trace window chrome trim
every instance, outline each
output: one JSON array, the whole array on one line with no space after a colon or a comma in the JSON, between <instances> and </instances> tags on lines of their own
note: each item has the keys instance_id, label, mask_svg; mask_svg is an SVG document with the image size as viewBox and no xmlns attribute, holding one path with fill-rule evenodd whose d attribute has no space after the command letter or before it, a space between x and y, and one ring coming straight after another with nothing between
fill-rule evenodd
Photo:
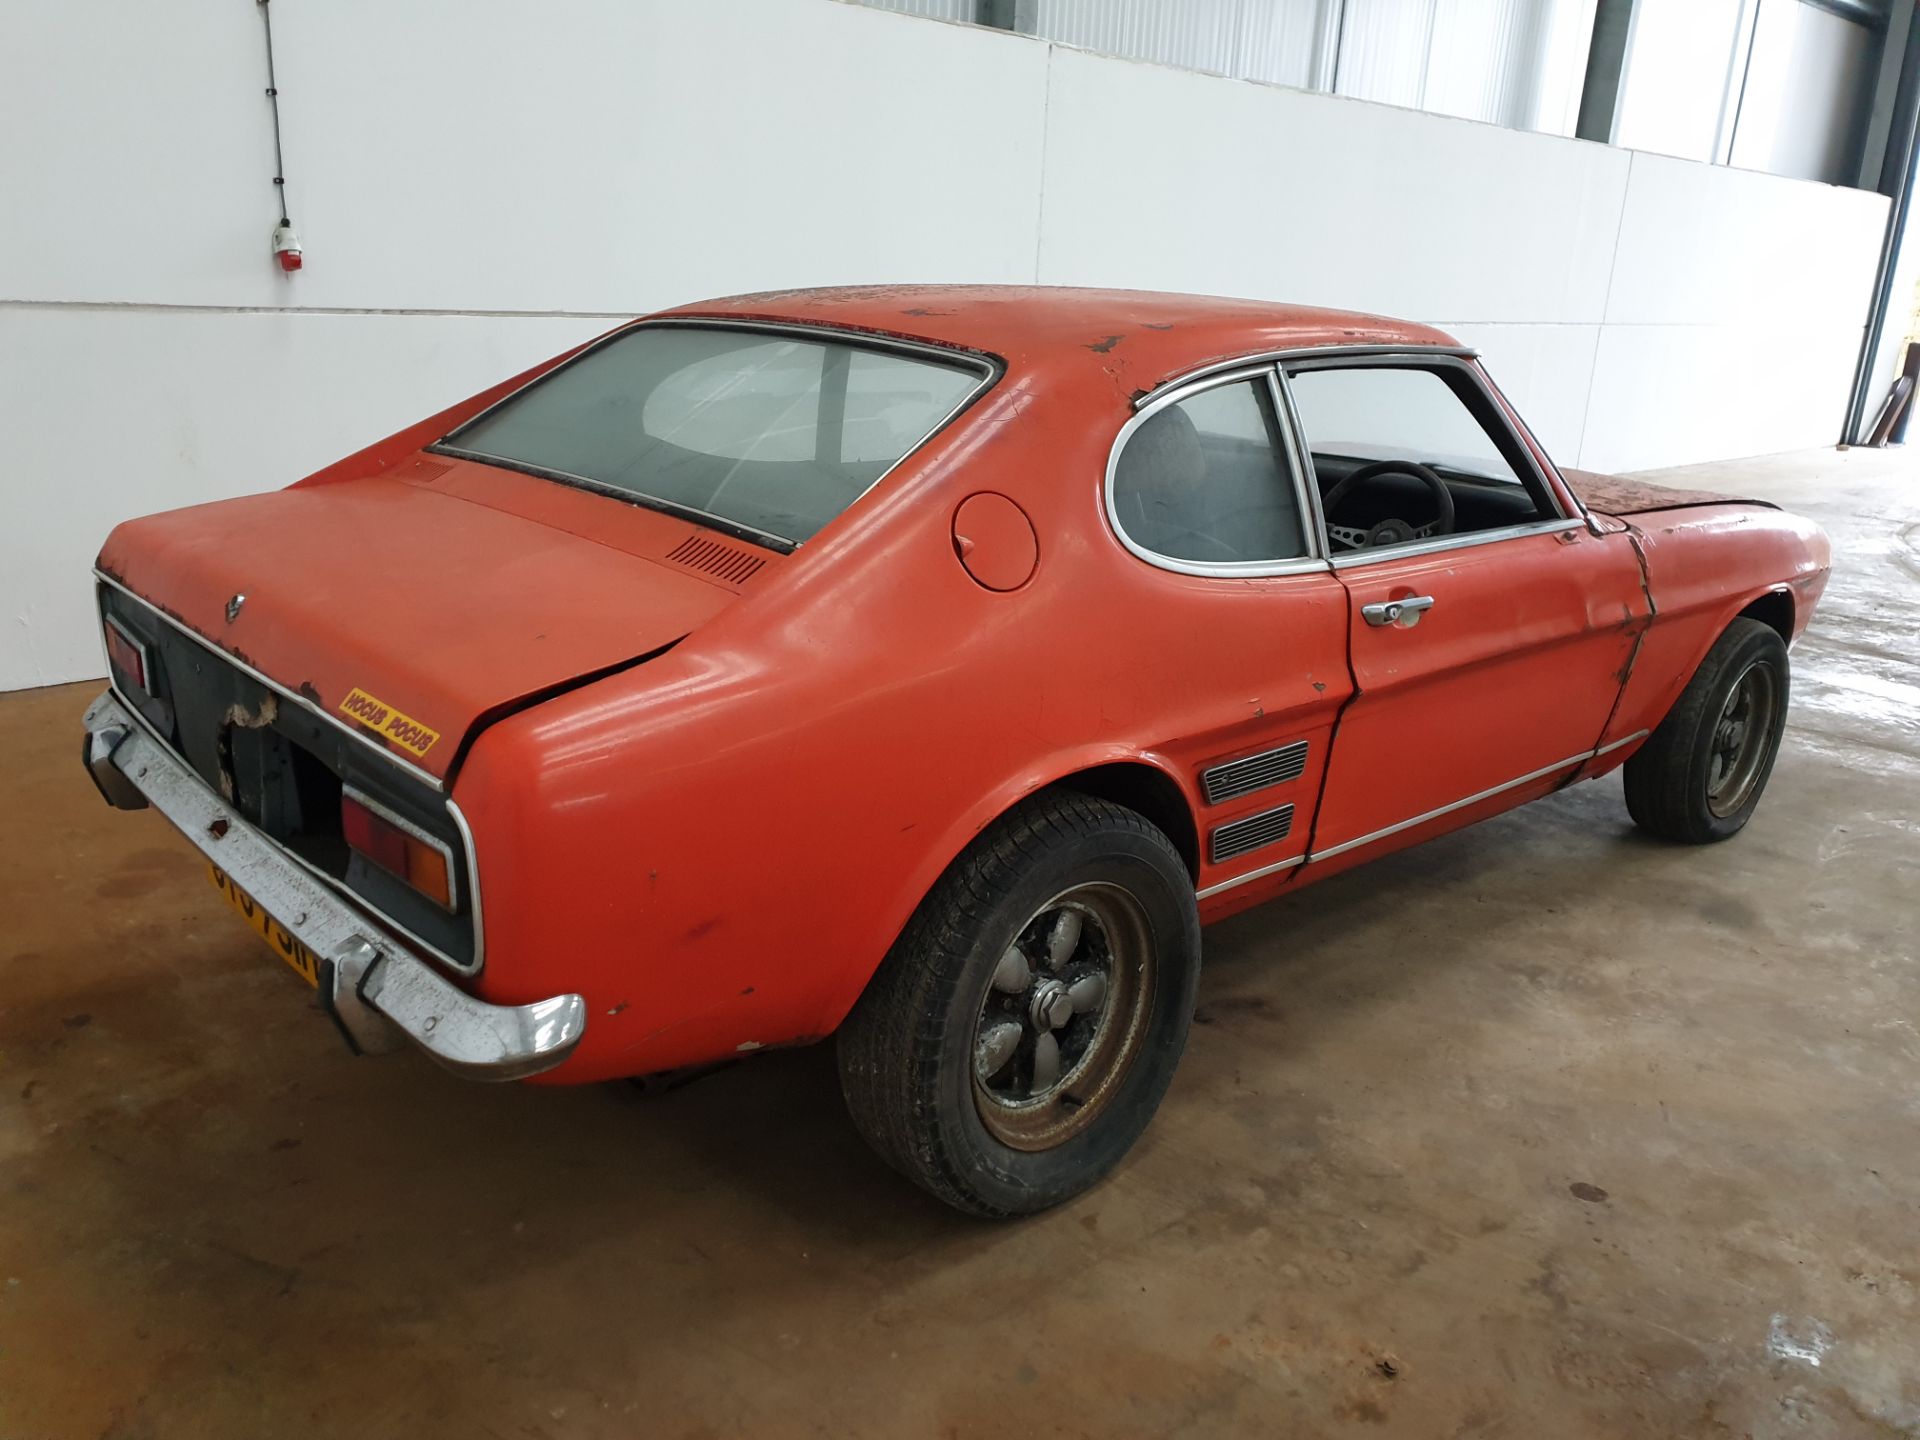
<instances>
[{"instance_id":1,"label":"window chrome trim","mask_svg":"<svg viewBox=\"0 0 1920 1440\"><path fill-rule=\"evenodd\" d=\"M305 870L312 877L340 895L343 900L367 913L376 923L418 947L422 953L460 975L471 978L482 971L485 955L485 940L476 882L472 887L473 958L465 964L413 932L340 879L329 874L258 829L254 831L273 847L276 854ZM206 784L183 756L138 710L110 674L108 678L109 689L153 742L166 754L180 764L202 784ZM467 847L467 869L470 877L477 876L477 859L469 827L450 797L446 802Z\"/></svg>"},{"instance_id":2,"label":"window chrome trim","mask_svg":"<svg viewBox=\"0 0 1920 1440\"><path fill-rule=\"evenodd\" d=\"M806 543L674 501L628 490L592 478L460 447L457 438L513 401L609 345L643 328L714 329L831 342L973 370L980 377L976 384L917 441L820 528L832 525L941 433L1004 377L1007 367L1001 357L963 348L887 336L837 325L799 321L763 321L723 317L662 315L637 319L605 334L462 422L439 439L423 447L428 452L525 473L706 526L787 555Z\"/></svg>"},{"instance_id":3,"label":"window chrome trim","mask_svg":"<svg viewBox=\"0 0 1920 1440\"><path fill-rule=\"evenodd\" d=\"M1408 557L1416 557L1536 535L1551 534L1585 528L1585 521L1578 519L1558 519L1448 536L1375 550L1352 551L1333 557L1330 563L1335 570L1348 570L1358 566Z\"/></svg>"},{"instance_id":4,"label":"window chrome trim","mask_svg":"<svg viewBox=\"0 0 1920 1440\"><path fill-rule=\"evenodd\" d=\"M420 767L394 754L357 726L338 717L258 670L199 634L117 580L95 567L93 572L97 580L135 602L150 614L211 654L273 691L284 701L295 705L334 727L373 754L404 772L411 778L430 787L438 795L444 795L446 787L443 781Z\"/></svg>"},{"instance_id":5,"label":"window chrome trim","mask_svg":"<svg viewBox=\"0 0 1920 1440\"><path fill-rule=\"evenodd\" d=\"M1258 365L1284 364L1323 357L1331 359L1366 359L1378 356L1405 356L1450 357L1461 360L1478 359L1479 352L1472 347L1407 344L1359 344L1347 345L1298 346L1248 354L1211 362L1167 378L1134 400L1136 410L1155 401L1168 389L1187 385L1225 370Z\"/></svg>"},{"instance_id":6,"label":"window chrome trim","mask_svg":"<svg viewBox=\"0 0 1920 1440\"><path fill-rule=\"evenodd\" d=\"M440 908L457 915L460 895L457 873L461 867L456 865L451 846L393 810L368 793L342 779L342 794L396 828L427 845L441 855L446 869L449 893L448 902ZM349 844L347 848L387 874L407 884L406 877L396 875L369 856L357 851Z\"/></svg>"},{"instance_id":7,"label":"window chrome trim","mask_svg":"<svg viewBox=\"0 0 1920 1440\"><path fill-rule=\"evenodd\" d=\"M1319 510L1303 471L1301 452L1285 395L1272 362L1263 360L1220 367L1188 384L1164 388L1138 407L1118 431L1108 454L1103 490L1103 504L1109 528L1127 551L1154 567L1175 573L1210 578L1255 578L1328 572L1320 527L1314 523ZM1164 556L1136 542L1127 532L1116 509L1115 490L1118 462L1131 437L1159 411L1215 388L1265 379L1275 406L1275 417L1281 436L1281 453L1289 470L1307 555L1281 560L1226 562L1199 562Z\"/></svg>"}]
</instances>

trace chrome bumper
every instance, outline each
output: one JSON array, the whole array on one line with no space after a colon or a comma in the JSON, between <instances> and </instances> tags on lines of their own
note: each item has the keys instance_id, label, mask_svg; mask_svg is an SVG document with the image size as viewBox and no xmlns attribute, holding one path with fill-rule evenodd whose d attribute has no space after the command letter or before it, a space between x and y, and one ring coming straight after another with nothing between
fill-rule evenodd
<instances>
[{"instance_id":1,"label":"chrome bumper","mask_svg":"<svg viewBox=\"0 0 1920 1440\"><path fill-rule=\"evenodd\" d=\"M379 1054L409 1039L445 1067L469 1078L511 1081L554 1068L569 1056L585 1032L586 1008L583 997L571 993L520 1006L493 1006L468 995L255 829L144 727L109 689L84 713L86 765L108 802L124 810L154 806L210 860L321 959L320 998L357 1052Z\"/></svg>"}]
</instances>

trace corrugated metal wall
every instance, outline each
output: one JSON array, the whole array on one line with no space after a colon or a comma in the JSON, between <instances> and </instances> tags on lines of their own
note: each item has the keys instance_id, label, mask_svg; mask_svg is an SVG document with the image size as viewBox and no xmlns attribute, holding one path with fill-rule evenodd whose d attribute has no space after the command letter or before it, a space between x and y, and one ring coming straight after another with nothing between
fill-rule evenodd
<instances>
[{"instance_id":1,"label":"corrugated metal wall","mask_svg":"<svg viewBox=\"0 0 1920 1440\"><path fill-rule=\"evenodd\" d=\"M1043 38L1104 53L1234 77L1328 91L1522 128L1571 134L1596 0L1026 0L1018 7L1021 27ZM972 20L979 13L975 0L868 0L884 8L950 20Z\"/></svg>"},{"instance_id":2,"label":"corrugated metal wall","mask_svg":"<svg viewBox=\"0 0 1920 1440\"><path fill-rule=\"evenodd\" d=\"M975 0L863 0L876 7L927 18L961 22L974 22L978 17L978 6Z\"/></svg>"},{"instance_id":3,"label":"corrugated metal wall","mask_svg":"<svg viewBox=\"0 0 1920 1440\"><path fill-rule=\"evenodd\" d=\"M1574 135L1598 0L1017 0L1000 8L1022 29L1041 37L1103 53L1233 77L1321 90L1521 129ZM1866 93L1879 57L1877 34L1808 0L1638 0L1629 63L1614 139L1622 145L1836 181L1851 179ZM884 8L950 20L975 20L982 10L976 0L865 0Z\"/></svg>"},{"instance_id":4,"label":"corrugated metal wall","mask_svg":"<svg viewBox=\"0 0 1920 1440\"><path fill-rule=\"evenodd\" d=\"M1102 52L1232 76L1306 88L1327 88L1322 54L1331 52L1332 27L1336 24L1342 0L1187 0L1173 5L1161 0L1035 0L1034 32L1042 37Z\"/></svg>"}]
</instances>

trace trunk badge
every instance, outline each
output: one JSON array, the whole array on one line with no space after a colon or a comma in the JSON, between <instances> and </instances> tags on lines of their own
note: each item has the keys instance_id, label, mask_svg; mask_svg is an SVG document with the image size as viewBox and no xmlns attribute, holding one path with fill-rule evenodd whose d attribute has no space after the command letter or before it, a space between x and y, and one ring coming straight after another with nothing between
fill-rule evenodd
<instances>
[{"instance_id":1,"label":"trunk badge","mask_svg":"<svg viewBox=\"0 0 1920 1440\"><path fill-rule=\"evenodd\" d=\"M229 624L235 621L245 605L246 597L243 593L236 593L225 603L225 617Z\"/></svg>"}]
</instances>

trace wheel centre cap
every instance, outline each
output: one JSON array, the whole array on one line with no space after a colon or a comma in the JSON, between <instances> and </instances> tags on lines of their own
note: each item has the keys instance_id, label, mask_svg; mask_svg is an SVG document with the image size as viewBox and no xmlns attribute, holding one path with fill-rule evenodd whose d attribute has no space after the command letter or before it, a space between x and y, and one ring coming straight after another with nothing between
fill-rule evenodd
<instances>
[{"instance_id":1,"label":"wheel centre cap","mask_svg":"<svg viewBox=\"0 0 1920 1440\"><path fill-rule=\"evenodd\" d=\"M1036 988L1030 1008L1031 1020L1037 1029L1058 1029L1070 1019L1073 1012L1072 1001L1065 984L1057 979L1049 979L1041 982Z\"/></svg>"}]
</instances>

